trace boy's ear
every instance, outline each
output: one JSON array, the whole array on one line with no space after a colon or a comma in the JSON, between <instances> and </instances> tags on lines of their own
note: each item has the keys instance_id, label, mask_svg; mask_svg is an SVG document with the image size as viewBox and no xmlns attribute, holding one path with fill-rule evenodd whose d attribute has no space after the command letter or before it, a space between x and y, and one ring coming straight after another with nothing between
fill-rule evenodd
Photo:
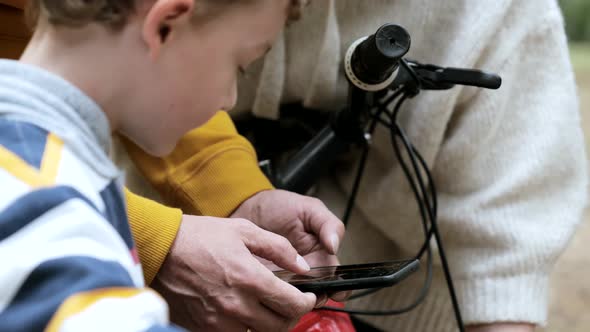
<instances>
[{"instance_id":1,"label":"boy's ear","mask_svg":"<svg viewBox=\"0 0 590 332\"><path fill-rule=\"evenodd\" d=\"M181 23L189 22L192 17L195 0L156 0L147 12L142 29L142 36L148 47L152 59L157 58L163 45L167 42L170 36Z\"/></svg>"}]
</instances>

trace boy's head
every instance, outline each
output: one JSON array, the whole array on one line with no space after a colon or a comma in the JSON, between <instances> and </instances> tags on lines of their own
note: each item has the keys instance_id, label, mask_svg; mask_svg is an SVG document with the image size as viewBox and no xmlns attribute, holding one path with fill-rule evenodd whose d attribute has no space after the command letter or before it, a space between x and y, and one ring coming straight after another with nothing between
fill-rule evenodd
<instances>
[{"instance_id":1,"label":"boy's head","mask_svg":"<svg viewBox=\"0 0 590 332\"><path fill-rule=\"evenodd\" d=\"M22 59L60 74L77 85L101 105L114 128L152 154L161 156L170 152L183 134L207 121L218 110L232 108L236 101L238 74L268 51L289 17L296 17L303 0L30 0L27 15L37 29Z\"/></svg>"}]
</instances>

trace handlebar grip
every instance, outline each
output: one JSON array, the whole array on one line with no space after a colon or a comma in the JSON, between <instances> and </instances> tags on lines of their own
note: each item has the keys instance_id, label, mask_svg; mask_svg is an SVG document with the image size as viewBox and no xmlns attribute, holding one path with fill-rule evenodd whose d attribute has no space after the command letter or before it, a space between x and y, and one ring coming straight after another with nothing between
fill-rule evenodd
<instances>
[{"instance_id":1,"label":"handlebar grip","mask_svg":"<svg viewBox=\"0 0 590 332\"><path fill-rule=\"evenodd\" d=\"M457 84L492 89L496 89L500 88L502 81L501 77L498 75L473 69L445 68L440 75L441 80L447 83Z\"/></svg>"}]
</instances>

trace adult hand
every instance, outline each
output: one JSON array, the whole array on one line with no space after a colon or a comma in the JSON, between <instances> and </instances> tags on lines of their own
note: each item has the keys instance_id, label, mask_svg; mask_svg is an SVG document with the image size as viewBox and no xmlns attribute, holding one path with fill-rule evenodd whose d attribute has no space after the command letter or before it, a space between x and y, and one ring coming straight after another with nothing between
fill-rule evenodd
<instances>
[{"instance_id":1,"label":"adult hand","mask_svg":"<svg viewBox=\"0 0 590 332\"><path fill-rule=\"evenodd\" d=\"M264 229L287 238L297 251L312 266L326 266L339 264L336 254L340 243L344 235L345 229L343 223L318 199L282 190L270 190L260 192L243 202L237 210L231 216L250 220ZM343 301L346 297L346 293L339 293L331 296L334 300Z\"/></svg>"},{"instance_id":2,"label":"adult hand","mask_svg":"<svg viewBox=\"0 0 590 332\"><path fill-rule=\"evenodd\" d=\"M336 262L336 254L345 231L343 223L333 214L326 207L320 200L290 192L281 190L267 190L256 194L241 204L239 208L233 213L232 217L247 219L264 229L283 236L288 239L301 255L309 255L314 259L307 262L313 266L324 265Z\"/></svg>"},{"instance_id":3,"label":"adult hand","mask_svg":"<svg viewBox=\"0 0 590 332\"><path fill-rule=\"evenodd\" d=\"M153 288L162 294L169 304L172 322L191 330L244 332L248 329L255 331L286 331L297 323L300 317L313 309L316 302L315 294L302 293L292 286L278 278L255 258L253 254L269 260L280 267L298 273L306 273L309 268L303 259L285 238L261 229L249 221L242 219L223 219L208 217L184 216L177 236L166 259L152 284Z\"/></svg>"}]
</instances>

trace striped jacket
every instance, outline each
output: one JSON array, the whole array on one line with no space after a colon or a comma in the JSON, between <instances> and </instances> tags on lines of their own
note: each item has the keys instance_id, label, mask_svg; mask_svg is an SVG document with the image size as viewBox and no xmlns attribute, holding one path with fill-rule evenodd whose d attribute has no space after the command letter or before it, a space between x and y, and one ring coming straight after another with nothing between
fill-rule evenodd
<instances>
[{"instance_id":1,"label":"striped jacket","mask_svg":"<svg viewBox=\"0 0 590 332\"><path fill-rule=\"evenodd\" d=\"M79 90L60 78L36 68L11 61L0 61L0 262L0 331L146 331L176 330L168 325L167 304L154 292L145 288L141 268L129 226L121 187L122 175L109 159L110 131L106 118L97 105Z\"/></svg>"}]
</instances>

